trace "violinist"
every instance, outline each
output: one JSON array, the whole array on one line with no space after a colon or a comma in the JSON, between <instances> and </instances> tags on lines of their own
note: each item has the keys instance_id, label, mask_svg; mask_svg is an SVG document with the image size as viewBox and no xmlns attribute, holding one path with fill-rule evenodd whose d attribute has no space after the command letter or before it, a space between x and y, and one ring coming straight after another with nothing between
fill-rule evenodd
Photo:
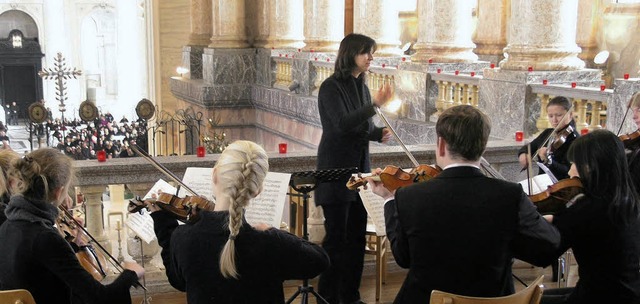
<instances>
[{"instance_id":1,"label":"violinist","mask_svg":"<svg viewBox=\"0 0 640 304\"><path fill-rule=\"evenodd\" d=\"M59 206L71 198L67 195L73 176L72 159L51 148L42 148L14 161L9 173L10 177L15 180L15 193L11 198L6 210L7 220L0 228L0 238L2 242L0 249L0 290L23 289L30 291L37 303L131 303L129 288L135 284L140 276L144 273L144 269L135 263L125 263L123 272L110 285L103 285L92 277L80 264L68 242L60 235L54 225L59 212Z\"/></svg>"},{"instance_id":2,"label":"violinist","mask_svg":"<svg viewBox=\"0 0 640 304\"><path fill-rule=\"evenodd\" d=\"M620 136L623 140L624 145L627 150L627 157L632 180L633 179L636 190L640 191L640 92L636 92L632 97L630 101L630 108L633 113L633 119L637 127L636 131L630 134Z\"/></svg>"},{"instance_id":3,"label":"violinist","mask_svg":"<svg viewBox=\"0 0 640 304\"><path fill-rule=\"evenodd\" d=\"M318 106L323 132L318 148L317 170L357 167L362 172L370 172L369 141L387 142L392 135L388 129L375 126L372 119L375 114L375 107L380 107L390 100L393 94L392 90L388 85L380 88L374 98L371 97L365 78L371 64L377 43L371 38L360 34L348 34L341 42L336 60L334 74L325 80L320 87L318 97ZM359 289L364 262L367 213L357 193L345 188L346 180L319 184L315 192L315 203L323 209L325 219L324 223L326 234L322 245L331 258L331 266L319 279L318 293L330 303L360 303Z\"/></svg>"},{"instance_id":4,"label":"violinist","mask_svg":"<svg viewBox=\"0 0 640 304\"><path fill-rule=\"evenodd\" d=\"M154 229L162 250L161 254L170 284L176 289L187 292L188 303L284 303L283 280L314 278L329 266L329 258L321 247L275 228L262 224L251 227L244 218L244 210L253 198L259 194L269 167L266 152L258 144L248 141L236 141L225 148L213 169L213 187L216 200L214 211L199 210L197 221L191 221L179 226L173 215L160 209L157 205L151 207Z\"/></svg>"},{"instance_id":5,"label":"violinist","mask_svg":"<svg viewBox=\"0 0 640 304\"><path fill-rule=\"evenodd\" d=\"M554 261L569 248L573 248L573 253L579 266L579 280L574 288L553 289L544 291L542 303L614 303L621 304L640 303L640 202L629 175L623 144L612 132L604 130L596 130L576 140L570 148L567 155L572 164L568 175L579 177L584 187L584 194L573 199L564 210L554 215L544 215L561 233L561 245L552 256L548 257L549 262Z\"/></svg>"},{"instance_id":6,"label":"violinist","mask_svg":"<svg viewBox=\"0 0 640 304\"><path fill-rule=\"evenodd\" d=\"M532 154L534 150L537 158L532 161L539 161L546 165L558 180L563 179L568 177L567 173L570 165L566 158L566 152L575 138L579 136L573 117L571 103L566 97L558 96L551 99L546 108L549 121L552 127L544 130L530 143ZM518 152L519 162L524 169L528 164L527 157L528 148L525 144ZM541 169L539 175L544 173Z\"/></svg>"},{"instance_id":7,"label":"violinist","mask_svg":"<svg viewBox=\"0 0 640 304\"><path fill-rule=\"evenodd\" d=\"M472 106L464 105L448 108L440 115L436 125L437 142L436 147L436 163L444 170L431 180L410 185L391 192L382 183L368 177L373 192L385 199L384 211L387 233L396 262L403 268L409 268L409 272L394 303L424 303L434 289L468 296L491 297L505 296L514 293L511 265L513 257L538 265L544 262L538 256L555 252L560 241L558 232L539 213L518 184L485 176L480 169L480 159L485 149L491 129L488 117Z\"/></svg>"},{"instance_id":8,"label":"violinist","mask_svg":"<svg viewBox=\"0 0 640 304\"><path fill-rule=\"evenodd\" d=\"M8 174L9 170L11 167L11 163L19 158L19 155L15 151L6 149L4 150L0 150L0 170L3 172L0 175L0 226L6 219L4 212L9 201L11 195L13 191L12 188L13 184Z\"/></svg>"}]
</instances>

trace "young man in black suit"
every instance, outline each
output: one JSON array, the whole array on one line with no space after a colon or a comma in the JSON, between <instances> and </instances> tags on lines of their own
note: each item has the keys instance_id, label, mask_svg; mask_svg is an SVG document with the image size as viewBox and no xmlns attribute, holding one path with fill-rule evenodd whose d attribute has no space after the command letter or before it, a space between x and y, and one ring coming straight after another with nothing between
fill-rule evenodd
<instances>
[{"instance_id":1,"label":"young man in black suit","mask_svg":"<svg viewBox=\"0 0 640 304\"><path fill-rule=\"evenodd\" d=\"M514 257L542 267L546 256L558 248L560 240L559 232L541 216L518 184L486 177L479 168L481 156L484 152L491 129L488 117L472 106L457 106L445 110L440 116L436 125L437 140L436 153L437 164L445 170L430 181L418 183L396 190L395 195L378 182L368 179L375 193L387 199L384 207L387 233L396 262L402 267L409 268L409 273L394 303L425 303L430 297L431 291L435 289L468 296L489 297L505 296L514 292L511 268Z\"/></svg>"}]
</instances>

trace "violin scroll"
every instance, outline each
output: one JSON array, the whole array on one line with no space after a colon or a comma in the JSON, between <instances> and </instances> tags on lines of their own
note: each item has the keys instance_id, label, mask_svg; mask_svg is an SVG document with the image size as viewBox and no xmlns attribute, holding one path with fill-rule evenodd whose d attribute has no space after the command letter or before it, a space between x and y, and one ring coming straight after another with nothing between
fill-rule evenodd
<instances>
[{"instance_id":1,"label":"violin scroll","mask_svg":"<svg viewBox=\"0 0 640 304\"><path fill-rule=\"evenodd\" d=\"M130 213L134 213L148 207L149 205L154 204L161 209L170 213L177 219L184 222L187 222L197 217L198 212L201 210L213 211L216 204L200 196L187 196L183 198L166 193L160 193L156 199L141 200L139 197L134 200L130 200L128 210Z\"/></svg>"}]
</instances>

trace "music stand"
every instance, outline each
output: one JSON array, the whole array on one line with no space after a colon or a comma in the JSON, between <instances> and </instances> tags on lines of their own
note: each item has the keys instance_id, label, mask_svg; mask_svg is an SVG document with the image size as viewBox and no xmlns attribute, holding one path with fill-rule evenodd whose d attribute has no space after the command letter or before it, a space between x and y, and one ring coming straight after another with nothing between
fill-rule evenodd
<instances>
[{"instance_id":1,"label":"music stand","mask_svg":"<svg viewBox=\"0 0 640 304\"><path fill-rule=\"evenodd\" d=\"M303 202L303 234L302 239L308 240L307 222L308 212L308 200L310 196L309 193L318 187L318 185L323 182L337 181L345 177L348 177L357 172L358 168L357 167L347 168L297 172L291 174L290 185L293 189L302 194ZM308 284L308 279L303 279L302 285L298 287L298 290L287 300L286 304L292 303L298 295L302 295L301 304L308 304L308 294L310 293L315 296L318 304L330 304L316 292L311 285Z\"/></svg>"}]
</instances>

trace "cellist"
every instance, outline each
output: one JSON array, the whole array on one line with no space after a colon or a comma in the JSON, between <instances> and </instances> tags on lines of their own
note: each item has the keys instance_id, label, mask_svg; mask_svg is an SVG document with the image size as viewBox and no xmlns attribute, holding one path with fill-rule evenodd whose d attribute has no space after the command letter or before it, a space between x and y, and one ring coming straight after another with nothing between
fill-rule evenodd
<instances>
[{"instance_id":1,"label":"cellist","mask_svg":"<svg viewBox=\"0 0 640 304\"><path fill-rule=\"evenodd\" d=\"M572 118L572 106L570 101L566 97L558 96L551 99L546 107L548 119L551 124L552 128L548 128L543 131L530 143L531 151L535 151L536 157L532 161L539 161L546 165L557 179L560 180L568 177L567 173L570 165L566 158L566 152L571 144L579 135L576 129L575 121ZM523 169L528 165L527 158L528 148L526 144L518 152L518 157L520 163ZM538 174L543 174L542 169Z\"/></svg>"}]
</instances>

